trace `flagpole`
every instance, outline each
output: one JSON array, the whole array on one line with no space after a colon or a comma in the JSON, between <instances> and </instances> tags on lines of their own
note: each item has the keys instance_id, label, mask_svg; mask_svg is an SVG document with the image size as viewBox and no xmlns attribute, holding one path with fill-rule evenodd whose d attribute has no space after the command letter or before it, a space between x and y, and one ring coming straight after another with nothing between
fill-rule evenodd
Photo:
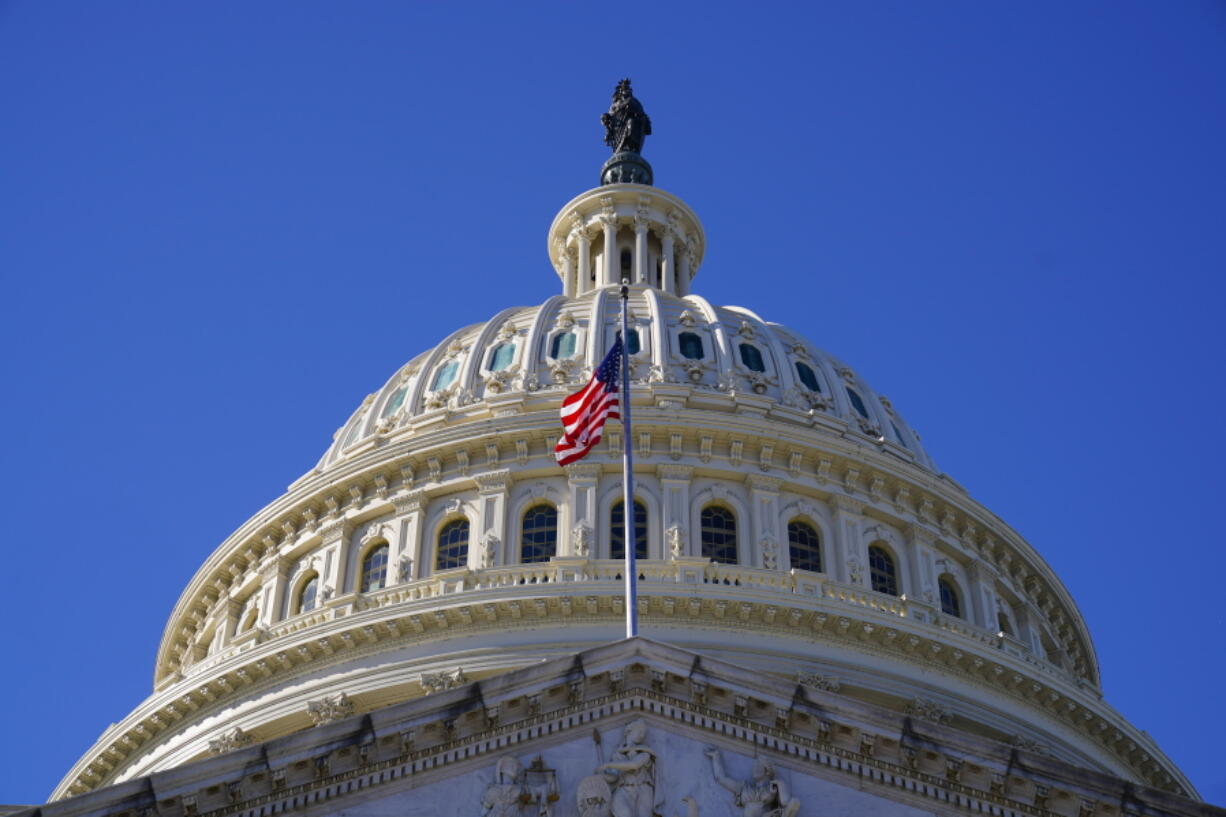
<instances>
[{"instance_id":1,"label":"flagpole","mask_svg":"<svg viewBox=\"0 0 1226 817\"><path fill-rule=\"evenodd\" d=\"M623 278L621 284L621 338L623 346L621 368L621 416L624 442L623 459L623 483L624 487L623 522L625 561L624 569L626 608L626 638L632 638L638 636L637 599L636 534L637 516L635 512L632 467L631 410L629 386L628 311L629 280Z\"/></svg>"}]
</instances>

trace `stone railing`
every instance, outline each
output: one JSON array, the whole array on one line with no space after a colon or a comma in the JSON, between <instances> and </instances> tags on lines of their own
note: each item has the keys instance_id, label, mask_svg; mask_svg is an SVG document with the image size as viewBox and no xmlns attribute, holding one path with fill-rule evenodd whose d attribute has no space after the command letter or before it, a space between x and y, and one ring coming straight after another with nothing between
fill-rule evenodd
<instances>
[{"instance_id":1,"label":"stone railing","mask_svg":"<svg viewBox=\"0 0 1226 817\"><path fill-rule=\"evenodd\" d=\"M644 560L637 563L641 599L671 587L704 596L719 595L754 597L765 602L773 595L789 597L809 608L823 607L836 615L839 608L916 621L943 632L948 636L1001 650L1047 672L1062 676L1068 674L1031 653L1021 642L1001 636L960 619L933 613L932 606L910 599L875 592L862 586L838 582L822 574L796 570L785 571L713 562L708 559L687 557L675 560ZM621 592L625 564L620 560L593 560L578 558L555 558L545 562L509 565L475 570L464 568L452 570L367 593L343 595L312 611L288 618L246 642L201 663L209 666L236 652L244 651L257 643L298 633L343 615L432 601L448 602L463 594L484 595L531 587L536 594L567 595L576 584L588 585L583 591L599 591L600 595Z\"/></svg>"}]
</instances>

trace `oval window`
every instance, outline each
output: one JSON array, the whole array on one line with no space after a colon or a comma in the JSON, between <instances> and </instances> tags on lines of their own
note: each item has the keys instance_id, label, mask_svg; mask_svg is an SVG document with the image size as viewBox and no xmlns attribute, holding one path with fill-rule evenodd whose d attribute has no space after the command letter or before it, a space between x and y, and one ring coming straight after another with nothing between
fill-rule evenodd
<instances>
[{"instance_id":1,"label":"oval window","mask_svg":"<svg viewBox=\"0 0 1226 817\"><path fill-rule=\"evenodd\" d=\"M865 419L869 419L869 415L866 407L862 399L858 393L849 387L846 390L850 401L855 411Z\"/></svg>"},{"instance_id":2,"label":"oval window","mask_svg":"<svg viewBox=\"0 0 1226 817\"><path fill-rule=\"evenodd\" d=\"M704 350L702 340L700 336L691 332L683 332L678 336L680 352L682 356L688 359L698 360L704 358Z\"/></svg>"},{"instance_id":3,"label":"oval window","mask_svg":"<svg viewBox=\"0 0 1226 817\"><path fill-rule=\"evenodd\" d=\"M555 336L552 342L551 355L554 359L560 359L569 358L574 355L576 347L576 335L572 332L564 332Z\"/></svg>"},{"instance_id":4,"label":"oval window","mask_svg":"<svg viewBox=\"0 0 1226 817\"><path fill-rule=\"evenodd\" d=\"M804 363L797 361L795 367L798 377L804 386L812 391L821 393L821 389L815 374L811 367Z\"/></svg>"},{"instance_id":5,"label":"oval window","mask_svg":"<svg viewBox=\"0 0 1226 817\"><path fill-rule=\"evenodd\" d=\"M458 362L454 361L450 361L445 364L437 371L433 384L432 389L436 391L446 388L454 382L458 369Z\"/></svg>"},{"instance_id":6,"label":"oval window","mask_svg":"<svg viewBox=\"0 0 1226 817\"><path fill-rule=\"evenodd\" d=\"M394 392L382 411L380 416L385 417L389 416L399 409L402 405L407 392L407 384L401 386Z\"/></svg>"},{"instance_id":7,"label":"oval window","mask_svg":"<svg viewBox=\"0 0 1226 817\"><path fill-rule=\"evenodd\" d=\"M756 346L743 342L740 346L740 353L742 362L749 370L757 372L765 372L765 367L764 362L760 351Z\"/></svg>"},{"instance_id":8,"label":"oval window","mask_svg":"<svg viewBox=\"0 0 1226 817\"><path fill-rule=\"evenodd\" d=\"M514 359L515 348L514 344L508 343L504 343L495 347L491 355L489 366L489 371L501 371L506 369L510 366Z\"/></svg>"}]
</instances>

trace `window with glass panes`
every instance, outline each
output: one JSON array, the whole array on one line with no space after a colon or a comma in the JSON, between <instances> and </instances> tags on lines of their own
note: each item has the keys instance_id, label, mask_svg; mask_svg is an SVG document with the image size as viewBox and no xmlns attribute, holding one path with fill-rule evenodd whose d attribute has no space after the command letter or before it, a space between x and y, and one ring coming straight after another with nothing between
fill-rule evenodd
<instances>
[{"instance_id":1,"label":"window with glass panes","mask_svg":"<svg viewBox=\"0 0 1226 817\"><path fill-rule=\"evenodd\" d=\"M700 525L702 555L720 563L736 564L738 560L736 520L734 514L728 509L721 506L708 506L701 512Z\"/></svg>"},{"instance_id":2,"label":"window with glass panes","mask_svg":"<svg viewBox=\"0 0 1226 817\"><path fill-rule=\"evenodd\" d=\"M817 531L808 523L798 520L794 520L788 524L789 554L791 568L817 572L822 572L822 565L820 541Z\"/></svg>"},{"instance_id":3,"label":"window with glass panes","mask_svg":"<svg viewBox=\"0 0 1226 817\"><path fill-rule=\"evenodd\" d=\"M684 358L698 360L704 358L704 349L702 340L700 336L692 332L681 332L678 337L680 353Z\"/></svg>"},{"instance_id":4,"label":"window with glass panes","mask_svg":"<svg viewBox=\"0 0 1226 817\"><path fill-rule=\"evenodd\" d=\"M389 548L387 544L380 544L371 549L365 557L362 564L361 579L361 592L365 593L381 589L386 586L387 570Z\"/></svg>"},{"instance_id":5,"label":"window with glass panes","mask_svg":"<svg viewBox=\"0 0 1226 817\"><path fill-rule=\"evenodd\" d=\"M811 367L804 363L798 361L794 363L798 378L805 387L814 392L821 392L820 386L815 373Z\"/></svg>"},{"instance_id":6,"label":"window with glass panes","mask_svg":"<svg viewBox=\"0 0 1226 817\"><path fill-rule=\"evenodd\" d=\"M523 515L521 533L521 563L546 562L556 554L558 513L554 506L547 504L539 504L527 510Z\"/></svg>"},{"instance_id":7,"label":"window with glass panes","mask_svg":"<svg viewBox=\"0 0 1226 817\"><path fill-rule=\"evenodd\" d=\"M958 593L952 582L948 579L941 577L938 581L941 608L943 613L956 617L961 617L960 602Z\"/></svg>"},{"instance_id":8,"label":"window with glass panes","mask_svg":"<svg viewBox=\"0 0 1226 817\"><path fill-rule=\"evenodd\" d=\"M439 531L436 554L435 570L445 570L463 567L467 565L469 534L469 524L467 520L456 519L448 523Z\"/></svg>"},{"instance_id":9,"label":"window with glass panes","mask_svg":"<svg viewBox=\"0 0 1226 817\"><path fill-rule=\"evenodd\" d=\"M610 557L614 559L625 559L625 524L624 501L619 501L611 508L610 515ZM634 504L635 523L634 527L635 559L646 559L648 555L647 528L647 511L643 503L636 500Z\"/></svg>"},{"instance_id":10,"label":"window with glass panes","mask_svg":"<svg viewBox=\"0 0 1226 817\"><path fill-rule=\"evenodd\" d=\"M318 586L318 576L313 576L303 584L299 591L296 613L302 613L309 612L315 608L317 600Z\"/></svg>"},{"instance_id":11,"label":"window with glass panes","mask_svg":"<svg viewBox=\"0 0 1226 817\"><path fill-rule=\"evenodd\" d=\"M574 355L576 346L576 337L575 333L569 331L560 333L553 338L551 349L551 356L555 359L563 359L572 357Z\"/></svg>"},{"instance_id":12,"label":"window with glass panes","mask_svg":"<svg viewBox=\"0 0 1226 817\"><path fill-rule=\"evenodd\" d=\"M765 366L761 352L756 346L747 343L743 343L739 346L742 363L749 369L756 372L765 372Z\"/></svg>"},{"instance_id":13,"label":"window with glass panes","mask_svg":"<svg viewBox=\"0 0 1226 817\"><path fill-rule=\"evenodd\" d=\"M893 557L883 547L871 546L868 552L869 570L872 589L877 592L897 596L898 592L897 572Z\"/></svg>"}]
</instances>

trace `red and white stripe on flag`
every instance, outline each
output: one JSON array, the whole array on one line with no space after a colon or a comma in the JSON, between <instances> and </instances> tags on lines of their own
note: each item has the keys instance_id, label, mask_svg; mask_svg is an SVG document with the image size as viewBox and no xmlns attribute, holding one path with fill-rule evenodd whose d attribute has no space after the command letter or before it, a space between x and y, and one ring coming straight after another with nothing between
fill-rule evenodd
<instances>
[{"instance_id":1,"label":"red and white stripe on flag","mask_svg":"<svg viewBox=\"0 0 1226 817\"><path fill-rule=\"evenodd\" d=\"M560 408L564 434L555 447L555 456L559 465L566 465L581 459L601 440L604 424L609 418L620 419L618 389L618 379L622 354L622 343L619 337L610 351L584 387L566 398Z\"/></svg>"}]
</instances>

